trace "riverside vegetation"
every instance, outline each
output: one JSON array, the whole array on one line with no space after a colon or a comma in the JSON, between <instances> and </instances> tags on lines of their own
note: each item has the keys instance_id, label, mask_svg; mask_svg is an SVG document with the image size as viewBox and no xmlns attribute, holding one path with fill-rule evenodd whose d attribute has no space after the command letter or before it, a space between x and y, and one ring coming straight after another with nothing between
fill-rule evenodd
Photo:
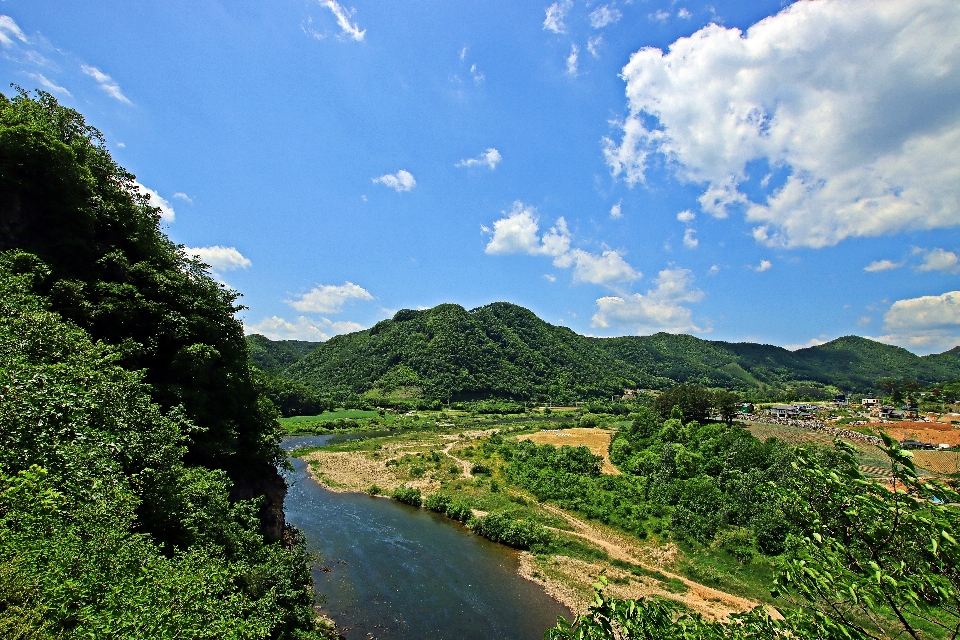
<instances>
[{"instance_id":1,"label":"riverside vegetation","mask_svg":"<svg viewBox=\"0 0 960 640\"><path fill-rule=\"evenodd\" d=\"M276 469L283 461L276 412L248 368L248 351L236 313L236 294L221 285L161 232L159 214L138 191L133 176L114 163L98 132L48 94L19 92L13 99L0 98L0 637L23 639L70 638L318 638L324 633L315 620L308 558L298 532L284 525L282 504L285 486Z\"/></svg>"},{"instance_id":2,"label":"riverside vegetation","mask_svg":"<svg viewBox=\"0 0 960 640\"><path fill-rule=\"evenodd\" d=\"M601 474L601 457L584 447L535 445L526 434L575 425L539 413L496 415L463 412L425 413L407 417L408 430L294 452L310 461L312 472L331 487L354 488L373 480L366 490L448 515L486 538L529 551L528 576L544 583L583 615L548 632L548 638L829 637L955 637L960 623L960 573L957 569L960 515L953 505L960 500L949 478L920 480L909 455L888 438L878 452L885 456L897 483L893 490L861 476L853 449L838 441L836 447L795 447L773 438L762 443L739 424L686 422L677 403L661 414L642 406L626 416L603 413L579 415L576 425L604 428L610 436L608 453L621 475ZM361 457L380 466L354 467L351 474L329 469L346 456ZM725 601L708 587L739 597ZM589 528L577 527L579 517Z\"/></svg>"},{"instance_id":3,"label":"riverside vegetation","mask_svg":"<svg viewBox=\"0 0 960 640\"><path fill-rule=\"evenodd\" d=\"M957 493L948 485L917 477L910 454L884 442L896 491L862 478L849 449L793 448L775 440L760 442L731 420L732 394L682 384L652 407L596 403L589 412L529 411L528 401L604 397L635 386L672 387L679 382L752 389L760 394L831 392L834 384L867 389L882 375L933 382L958 378L957 350L923 358L855 337L792 354L774 347L705 342L685 335L595 340L541 322L521 307L499 303L468 312L454 305L400 313L364 332L336 338L321 346L243 338L235 294L161 232L159 214L106 149L101 134L47 93L0 98L0 635L6 638L318 638L329 634L316 618L308 557L300 533L284 524L280 413L289 432L358 432L362 439L301 453L315 475L332 487L361 488L444 513L482 535L524 550L525 575L581 603L582 616L547 632L550 638L793 637L956 637L960 622ZM600 451L532 444L522 436L574 424L609 434L610 445ZM367 411L374 401L393 407L449 406L446 412ZM602 473L602 455L618 466L619 475ZM705 402L726 421L706 423Z\"/></svg>"}]
</instances>

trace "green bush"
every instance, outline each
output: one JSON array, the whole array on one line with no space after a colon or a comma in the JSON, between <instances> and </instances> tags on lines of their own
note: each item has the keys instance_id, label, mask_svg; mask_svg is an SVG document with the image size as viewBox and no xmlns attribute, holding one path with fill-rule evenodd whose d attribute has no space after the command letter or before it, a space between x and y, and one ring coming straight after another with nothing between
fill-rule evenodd
<instances>
[{"instance_id":1,"label":"green bush","mask_svg":"<svg viewBox=\"0 0 960 640\"><path fill-rule=\"evenodd\" d=\"M547 545L551 538L549 533L543 526L533 522L521 520L515 520L503 513L491 513L477 519L471 524L475 533L496 542L520 549L528 549L534 545Z\"/></svg>"},{"instance_id":2,"label":"green bush","mask_svg":"<svg viewBox=\"0 0 960 640\"><path fill-rule=\"evenodd\" d=\"M439 492L435 492L427 496L423 502L423 506L428 509L440 513L446 513L451 501L450 497L447 495Z\"/></svg>"},{"instance_id":3,"label":"green bush","mask_svg":"<svg viewBox=\"0 0 960 640\"><path fill-rule=\"evenodd\" d=\"M396 500L417 507L421 506L422 501L420 488L412 488L404 486L397 487L392 493L391 497Z\"/></svg>"},{"instance_id":4,"label":"green bush","mask_svg":"<svg viewBox=\"0 0 960 640\"><path fill-rule=\"evenodd\" d=\"M452 501L446 508L446 514L451 518L463 523L468 523L473 517L472 509L469 503L461 500L459 501Z\"/></svg>"}]
</instances>

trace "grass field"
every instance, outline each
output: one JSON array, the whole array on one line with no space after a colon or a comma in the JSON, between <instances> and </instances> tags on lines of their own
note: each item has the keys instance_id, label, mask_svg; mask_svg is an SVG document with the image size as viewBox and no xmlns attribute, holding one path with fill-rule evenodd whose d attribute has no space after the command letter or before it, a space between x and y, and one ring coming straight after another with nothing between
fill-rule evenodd
<instances>
[{"instance_id":1,"label":"grass field","mask_svg":"<svg viewBox=\"0 0 960 640\"><path fill-rule=\"evenodd\" d=\"M286 424L302 422L315 422L330 421L342 418L347 419L357 419L374 417L378 415L378 411L368 410L337 410L339 411L325 412L322 414L314 416L298 416L280 419L281 424Z\"/></svg>"}]
</instances>

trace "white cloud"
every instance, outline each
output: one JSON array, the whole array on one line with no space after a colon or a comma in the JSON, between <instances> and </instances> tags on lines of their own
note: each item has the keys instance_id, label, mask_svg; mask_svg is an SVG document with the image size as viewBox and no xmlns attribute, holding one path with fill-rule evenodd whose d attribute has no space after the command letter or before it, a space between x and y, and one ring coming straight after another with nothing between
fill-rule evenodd
<instances>
[{"instance_id":1,"label":"white cloud","mask_svg":"<svg viewBox=\"0 0 960 640\"><path fill-rule=\"evenodd\" d=\"M773 266L771 261L764 259L760 261L759 265L755 267L751 267L754 271L759 272L764 272L768 270Z\"/></svg>"},{"instance_id":2,"label":"white cloud","mask_svg":"<svg viewBox=\"0 0 960 640\"><path fill-rule=\"evenodd\" d=\"M172 197L176 199L180 199L185 201L191 204L195 201L187 194L183 192L178 192L174 193Z\"/></svg>"},{"instance_id":3,"label":"white cloud","mask_svg":"<svg viewBox=\"0 0 960 640\"><path fill-rule=\"evenodd\" d=\"M631 267L618 252L611 250L603 251L601 255L594 254L578 249L574 249L567 255L572 259L574 270L574 282L583 282L593 284L608 284L616 282L629 282L640 278L642 274Z\"/></svg>"},{"instance_id":4,"label":"white cloud","mask_svg":"<svg viewBox=\"0 0 960 640\"><path fill-rule=\"evenodd\" d=\"M896 301L884 315L884 330L887 334L874 339L885 343L894 344L920 352L930 353L944 351L960 344L960 291L951 291L938 296L926 296Z\"/></svg>"},{"instance_id":5,"label":"white cloud","mask_svg":"<svg viewBox=\"0 0 960 640\"><path fill-rule=\"evenodd\" d=\"M595 29L600 29L610 24L618 22L622 16L620 11L607 5L604 5L597 8L589 14L590 25Z\"/></svg>"},{"instance_id":6,"label":"white cloud","mask_svg":"<svg viewBox=\"0 0 960 640\"><path fill-rule=\"evenodd\" d=\"M692 14L689 10L685 8L681 8L677 13L677 18L688 20L692 18Z\"/></svg>"},{"instance_id":7,"label":"white cloud","mask_svg":"<svg viewBox=\"0 0 960 640\"><path fill-rule=\"evenodd\" d=\"M235 247L211 246L209 247L185 248L187 253L196 257L217 271L231 271L239 268L246 269L252 265L251 261L240 253Z\"/></svg>"},{"instance_id":8,"label":"white cloud","mask_svg":"<svg viewBox=\"0 0 960 640\"><path fill-rule=\"evenodd\" d=\"M703 297L703 292L691 287L694 279L690 270L679 268L661 270L653 284L657 286L643 294L601 297L597 301L598 311L592 318L592 327L607 328L612 324L625 327L638 334L666 331L671 333L692 332L702 333L711 331L709 327L699 327L694 323L691 309L683 304L699 302Z\"/></svg>"},{"instance_id":9,"label":"white cloud","mask_svg":"<svg viewBox=\"0 0 960 640\"><path fill-rule=\"evenodd\" d=\"M587 48L590 54L595 58L599 58L599 52L598 48L600 44L602 44L603 40L602 36L597 36L597 37L588 39Z\"/></svg>"},{"instance_id":10,"label":"white cloud","mask_svg":"<svg viewBox=\"0 0 960 640\"><path fill-rule=\"evenodd\" d=\"M824 338L812 338L804 343L796 344L792 344L784 345L783 349L784 348L790 351L795 351L821 345L829 341Z\"/></svg>"},{"instance_id":11,"label":"white cloud","mask_svg":"<svg viewBox=\"0 0 960 640\"><path fill-rule=\"evenodd\" d=\"M298 300L285 300L285 302L298 311L310 313L339 313L347 301L354 300L368 301L375 299L368 291L357 285L347 281L344 285L337 286L333 285L318 285L306 294L301 295Z\"/></svg>"},{"instance_id":12,"label":"white cloud","mask_svg":"<svg viewBox=\"0 0 960 640\"><path fill-rule=\"evenodd\" d=\"M661 9L655 12L648 15L648 19L655 21L664 22L669 19L671 14L667 11Z\"/></svg>"},{"instance_id":13,"label":"white cloud","mask_svg":"<svg viewBox=\"0 0 960 640\"><path fill-rule=\"evenodd\" d=\"M122 92L118 84L112 78L95 67L87 65L81 65L81 70L87 75L93 78L107 94L117 100L126 104L131 104L131 102Z\"/></svg>"},{"instance_id":14,"label":"white cloud","mask_svg":"<svg viewBox=\"0 0 960 640\"><path fill-rule=\"evenodd\" d=\"M572 44L570 53L566 60L566 70L568 75L576 76L578 72L578 64L579 48L577 44Z\"/></svg>"},{"instance_id":15,"label":"white cloud","mask_svg":"<svg viewBox=\"0 0 960 640\"><path fill-rule=\"evenodd\" d=\"M720 218L730 209L742 211L760 243L789 247L825 247L851 237L869 237L909 230L944 228L960 224L960 28L960 4L952 0L834 0L830 2L797 2L750 27L746 32L713 24L673 43L667 52L649 46L635 53L623 70L630 110L618 145L607 139L606 154L612 171L633 183L643 181L649 154L660 154L683 180L705 185L701 208ZM754 202L739 187L749 178L748 163L764 163L784 178Z\"/></svg>"},{"instance_id":16,"label":"white cloud","mask_svg":"<svg viewBox=\"0 0 960 640\"><path fill-rule=\"evenodd\" d=\"M857 321L858 326L864 327L868 325L872 322L873 318L870 316L861 316Z\"/></svg>"},{"instance_id":17,"label":"white cloud","mask_svg":"<svg viewBox=\"0 0 960 640\"><path fill-rule=\"evenodd\" d=\"M556 276L552 274L544 274L542 277L547 280L547 281L552 283L556 282Z\"/></svg>"},{"instance_id":18,"label":"white cloud","mask_svg":"<svg viewBox=\"0 0 960 640\"><path fill-rule=\"evenodd\" d=\"M63 94L72 97L72 95L65 87L58 85L40 73L30 73L28 75L36 80L40 86L50 92Z\"/></svg>"},{"instance_id":19,"label":"white cloud","mask_svg":"<svg viewBox=\"0 0 960 640\"><path fill-rule=\"evenodd\" d=\"M471 167L486 166L493 171L502 159L501 155L496 148L489 148L475 158L466 159L461 161L454 166L459 167Z\"/></svg>"},{"instance_id":20,"label":"white cloud","mask_svg":"<svg viewBox=\"0 0 960 640\"><path fill-rule=\"evenodd\" d=\"M545 13L545 19L543 23L543 29L559 34L566 32L566 26L564 22L566 15L573 6L573 0L559 0L546 8Z\"/></svg>"},{"instance_id":21,"label":"white cloud","mask_svg":"<svg viewBox=\"0 0 960 640\"><path fill-rule=\"evenodd\" d=\"M678 221L685 223L689 223L695 220L695 215L692 211L688 210L680 211L676 216Z\"/></svg>"},{"instance_id":22,"label":"white cloud","mask_svg":"<svg viewBox=\"0 0 960 640\"><path fill-rule=\"evenodd\" d=\"M693 249L697 247L699 243L698 239L693 236L697 232L693 229L688 227L685 231L683 239L683 245L689 249Z\"/></svg>"},{"instance_id":23,"label":"white cloud","mask_svg":"<svg viewBox=\"0 0 960 640\"><path fill-rule=\"evenodd\" d=\"M465 58L467 50L467 47L463 47L461 50L460 55L460 61L463 62Z\"/></svg>"},{"instance_id":24,"label":"white cloud","mask_svg":"<svg viewBox=\"0 0 960 640\"><path fill-rule=\"evenodd\" d=\"M395 174L387 174L371 180L375 183L379 183L394 189L398 192L404 192L412 190L416 185L416 181L411 173L405 170L401 169Z\"/></svg>"},{"instance_id":25,"label":"white cloud","mask_svg":"<svg viewBox=\"0 0 960 640\"><path fill-rule=\"evenodd\" d=\"M881 259L883 260L874 261L865 267L864 266L864 271L872 273L885 271L895 269L902 267L905 263L903 262L896 263L888 259Z\"/></svg>"},{"instance_id":26,"label":"white cloud","mask_svg":"<svg viewBox=\"0 0 960 640\"><path fill-rule=\"evenodd\" d=\"M245 332L249 334L261 334L272 340L291 340L324 341L335 335L350 333L362 330L363 326L355 322L347 321L334 322L326 318L315 320L300 316L294 323L277 316L273 316L264 319L255 324L244 326Z\"/></svg>"},{"instance_id":27,"label":"white cloud","mask_svg":"<svg viewBox=\"0 0 960 640\"><path fill-rule=\"evenodd\" d=\"M631 267L616 250L606 250L597 255L580 249L571 249L572 236L563 217L559 218L554 226L540 237L539 222L533 209L518 201L514 203L513 210L503 218L494 222L491 238L484 251L491 255L526 254L552 257L554 266L561 268L573 268L573 281L597 284L631 281L641 278L642 274ZM485 233L491 233L488 228L482 227Z\"/></svg>"},{"instance_id":28,"label":"white cloud","mask_svg":"<svg viewBox=\"0 0 960 640\"><path fill-rule=\"evenodd\" d=\"M939 248L935 248L924 252L924 262L915 269L919 272L940 271L954 273L960 272L960 259L955 253Z\"/></svg>"},{"instance_id":29,"label":"white cloud","mask_svg":"<svg viewBox=\"0 0 960 640\"><path fill-rule=\"evenodd\" d=\"M16 23L10 16L4 15L0 15L0 43L5 49L14 45L13 38L27 43L27 39L22 31Z\"/></svg>"},{"instance_id":30,"label":"white cloud","mask_svg":"<svg viewBox=\"0 0 960 640\"><path fill-rule=\"evenodd\" d=\"M619 219L623 217L622 208L622 200L612 206L609 214L611 219Z\"/></svg>"},{"instance_id":31,"label":"white cloud","mask_svg":"<svg viewBox=\"0 0 960 640\"><path fill-rule=\"evenodd\" d=\"M714 264L710 267L708 271L708 275L712 276L716 275L720 272L721 268L719 265Z\"/></svg>"},{"instance_id":32,"label":"white cloud","mask_svg":"<svg viewBox=\"0 0 960 640\"><path fill-rule=\"evenodd\" d=\"M175 212L169 201L160 196L157 192L135 181L133 184L141 194L146 195L150 206L160 209L160 219L167 223L172 223L175 219Z\"/></svg>"},{"instance_id":33,"label":"white cloud","mask_svg":"<svg viewBox=\"0 0 960 640\"><path fill-rule=\"evenodd\" d=\"M476 63L472 64L470 69L470 73L476 85L478 85L485 81L485 76L482 72L478 71Z\"/></svg>"},{"instance_id":34,"label":"white cloud","mask_svg":"<svg viewBox=\"0 0 960 640\"><path fill-rule=\"evenodd\" d=\"M361 30L357 24L350 22L350 18L356 10L352 9L347 11L344 7L334 0L319 0L320 5L330 10L333 14L344 35L356 41L363 41L366 30Z\"/></svg>"}]
</instances>

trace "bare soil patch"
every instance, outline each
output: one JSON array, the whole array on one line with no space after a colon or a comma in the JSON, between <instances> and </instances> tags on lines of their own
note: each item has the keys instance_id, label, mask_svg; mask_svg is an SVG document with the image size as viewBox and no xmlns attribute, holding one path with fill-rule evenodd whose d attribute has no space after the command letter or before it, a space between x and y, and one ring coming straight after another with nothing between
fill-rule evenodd
<instances>
[{"instance_id":1,"label":"bare soil patch","mask_svg":"<svg viewBox=\"0 0 960 640\"><path fill-rule=\"evenodd\" d=\"M544 431L517 437L520 440L529 440L538 445L550 444L558 447L568 445L573 447L586 446L596 455L602 456L603 460L602 473L612 475L620 475L620 471L610 461L608 452L613 432L595 428L572 428Z\"/></svg>"}]
</instances>

